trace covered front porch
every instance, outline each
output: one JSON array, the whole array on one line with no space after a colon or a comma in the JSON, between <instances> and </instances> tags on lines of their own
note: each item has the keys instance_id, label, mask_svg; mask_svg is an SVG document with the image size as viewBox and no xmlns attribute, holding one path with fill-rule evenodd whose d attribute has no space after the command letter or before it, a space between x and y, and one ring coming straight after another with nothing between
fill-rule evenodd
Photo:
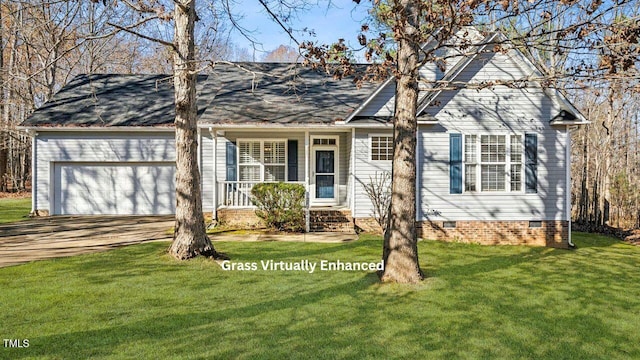
<instances>
[{"instance_id":1,"label":"covered front porch","mask_svg":"<svg viewBox=\"0 0 640 360\"><path fill-rule=\"evenodd\" d=\"M213 168L211 172L203 171L203 177L209 175L213 177L211 192L213 217L217 220L219 211L235 213L239 214L238 210L253 210L254 206L251 200L251 190L256 184L270 182L284 182L301 184L305 187L306 197L306 209L313 211L308 217L309 229L312 230L314 213L321 217L339 217L352 219L353 187L353 150L354 133L352 129L296 129L238 128L211 128L207 129L212 144ZM206 158L202 162L206 169Z\"/></svg>"}]
</instances>

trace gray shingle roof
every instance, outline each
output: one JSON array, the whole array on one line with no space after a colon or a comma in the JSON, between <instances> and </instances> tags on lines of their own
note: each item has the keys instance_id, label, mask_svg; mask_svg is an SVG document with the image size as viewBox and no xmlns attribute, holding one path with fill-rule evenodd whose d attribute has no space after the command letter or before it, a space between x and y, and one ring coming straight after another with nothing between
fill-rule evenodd
<instances>
[{"instance_id":1,"label":"gray shingle roof","mask_svg":"<svg viewBox=\"0 0 640 360\"><path fill-rule=\"evenodd\" d=\"M241 63L237 65L246 70L229 65L217 65L209 81L223 87L218 92L214 100L207 108L199 121L209 123L251 123L258 124L267 123L290 124L325 124L344 119L363 102L375 88L375 84L368 83L358 89L351 79L335 80L327 74L295 64L255 63Z\"/></svg>"},{"instance_id":2,"label":"gray shingle roof","mask_svg":"<svg viewBox=\"0 0 640 360\"><path fill-rule=\"evenodd\" d=\"M335 80L324 73L294 64L268 63L238 63L234 64L218 64L210 75L200 75L198 79L198 122L206 124L325 124L344 119L349 113L358 107L375 88L375 84L365 84L361 89L357 88L351 79ZM173 126L174 114L173 86L170 75L139 75L98 74L77 76L50 100L32 114L22 125L26 127L58 127Z\"/></svg>"},{"instance_id":3,"label":"gray shingle roof","mask_svg":"<svg viewBox=\"0 0 640 360\"><path fill-rule=\"evenodd\" d=\"M170 76L164 75L137 75L97 74L95 75L80 75L76 77L59 91L53 98L35 111L22 125L27 126L57 127L64 126L86 127L91 126L105 127L112 126L154 126L170 124L170 120L175 114L173 107L173 90Z\"/></svg>"}]
</instances>

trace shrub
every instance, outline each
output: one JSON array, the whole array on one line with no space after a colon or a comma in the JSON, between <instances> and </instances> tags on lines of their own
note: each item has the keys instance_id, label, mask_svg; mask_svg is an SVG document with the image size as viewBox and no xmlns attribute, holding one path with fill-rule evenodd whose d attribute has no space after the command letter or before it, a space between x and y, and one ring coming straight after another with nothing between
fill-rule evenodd
<instances>
[{"instance_id":1,"label":"shrub","mask_svg":"<svg viewBox=\"0 0 640 360\"><path fill-rule=\"evenodd\" d=\"M264 183L255 185L251 191L253 204L257 206L256 215L265 221L268 226L281 231L302 232L305 230L305 214L304 210L305 200L305 187L301 184L279 183Z\"/></svg>"},{"instance_id":2,"label":"shrub","mask_svg":"<svg viewBox=\"0 0 640 360\"><path fill-rule=\"evenodd\" d=\"M391 199L391 182L392 180L390 172L376 172L374 176L370 178L369 183L362 185L365 191L372 203L372 215L382 230L383 234L385 233L388 225L388 216Z\"/></svg>"}]
</instances>

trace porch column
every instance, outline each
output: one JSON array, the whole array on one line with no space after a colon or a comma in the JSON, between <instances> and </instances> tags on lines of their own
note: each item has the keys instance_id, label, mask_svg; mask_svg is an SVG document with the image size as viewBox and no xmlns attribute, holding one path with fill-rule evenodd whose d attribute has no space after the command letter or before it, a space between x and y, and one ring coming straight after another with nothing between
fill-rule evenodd
<instances>
[{"instance_id":1,"label":"porch column","mask_svg":"<svg viewBox=\"0 0 640 360\"><path fill-rule=\"evenodd\" d=\"M217 222L217 185L218 187L217 180L217 131L213 128L209 127L209 131L212 136L213 142L213 185L212 194L213 198L212 215L212 219Z\"/></svg>"},{"instance_id":2,"label":"porch column","mask_svg":"<svg viewBox=\"0 0 640 360\"><path fill-rule=\"evenodd\" d=\"M420 138L420 127L416 131L416 148L415 165L416 169L415 188L415 197L416 217L415 221L420 221L422 217L421 212L421 179L422 171L420 166L421 152L422 146Z\"/></svg>"},{"instance_id":3,"label":"porch column","mask_svg":"<svg viewBox=\"0 0 640 360\"><path fill-rule=\"evenodd\" d=\"M356 159L355 154L355 127L351 129L351 162L350 166L351 172L350 171L351 183L351 206L352 218L355 219L356 210L355 209L356 205L355 204L355 162Z\"/></svg>"},{"instance_id":4,"label":"porch column","mask_svg":"<svg viewBox=\"0 0 640 360\"><path fill-rule=\"evenodd\" d=\"M310 218L309 214L310 200L310 148L309 150L310 144L310 140L309 131L305 131L305 189L306 187L305 195L306 211L305 218L306 228L306 232L310 232Z\"/></svg>"}]
</instances>

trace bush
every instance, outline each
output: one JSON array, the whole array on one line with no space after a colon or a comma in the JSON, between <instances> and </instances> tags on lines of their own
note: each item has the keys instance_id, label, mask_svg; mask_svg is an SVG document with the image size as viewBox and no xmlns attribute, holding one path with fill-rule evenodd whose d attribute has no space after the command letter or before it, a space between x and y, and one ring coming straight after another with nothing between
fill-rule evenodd
<instances>
[{"instance_id":1,"label":"bush","mask_svg":"<svg viewBox=\"0 0 640 360\"><path fill-rule=\"evenodd\" d=\"M302 232L305 230L305 214L304 210L305 198L305 187L301 184L294 184L282 183L264 183L255 185L251 191L253 204L257 206L256 215L265 221L268 226L281 231Z\"/></svg>"},{"instance_id":2,"label":"bush","mask_svg":"<svg viewBox=\"0 0 640 360\"><path fill-rule=\"evenodd\" d=\"M388 225L388 217L391 200L391 186L392 178L390 172L382 172L380 173L376 172L374 177L370 177L369 183L363 185L365 192L368 196L373 206L372 209L374 218L382 230L383 235L385 233Z\"/></svg>"}]
</instances>

